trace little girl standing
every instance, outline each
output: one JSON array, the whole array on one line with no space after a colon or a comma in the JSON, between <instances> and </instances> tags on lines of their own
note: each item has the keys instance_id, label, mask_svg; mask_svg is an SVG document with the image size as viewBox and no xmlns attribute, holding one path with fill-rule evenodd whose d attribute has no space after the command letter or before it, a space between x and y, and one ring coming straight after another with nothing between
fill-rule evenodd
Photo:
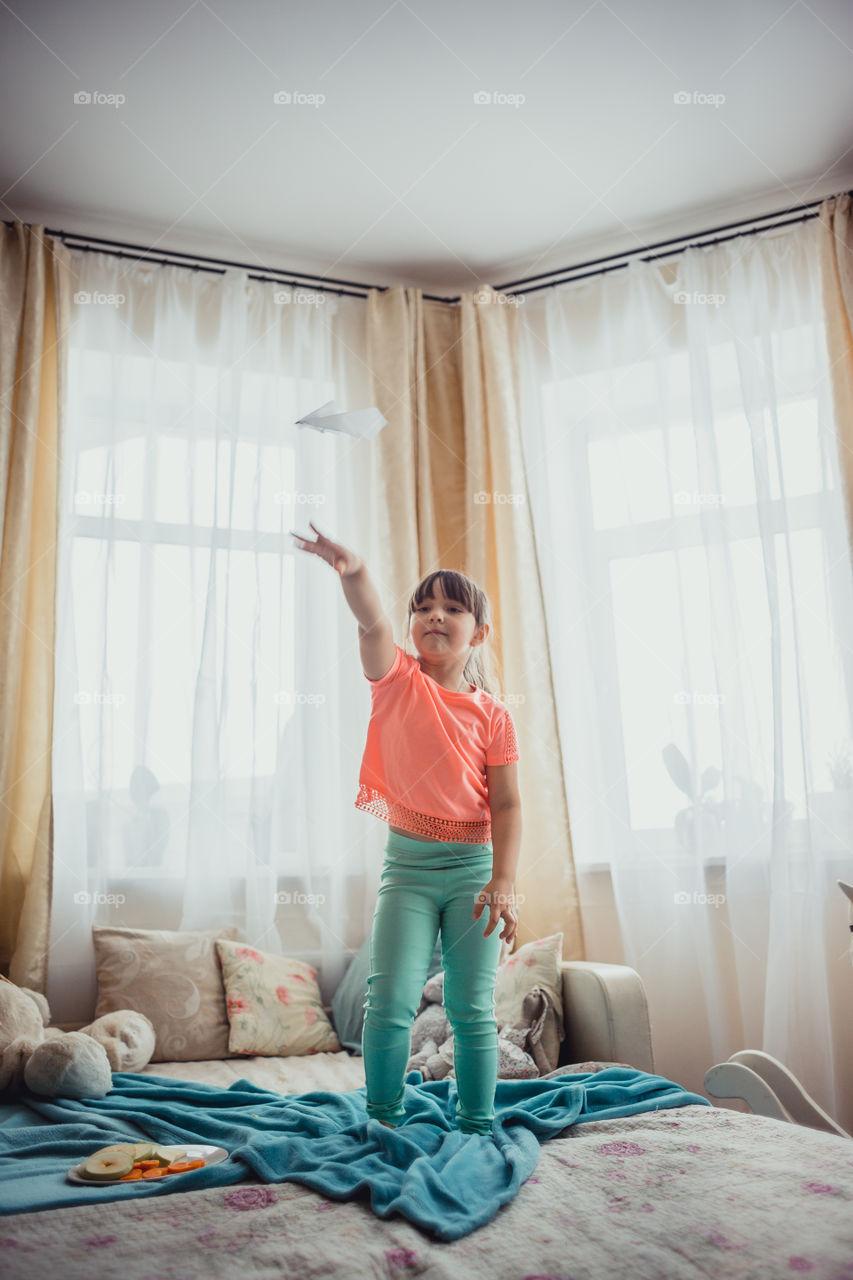
<instances>
[{"instance_id":1,"label":"little girl standing","mask_svg":"<svg viewBox=\"0 0 853 1280\"><path fill-rule=\"evenodd\" d=\"M371 937L370 966L362 1042L368 1115L391 1127L406 1118L403 1103L406 1066L410 1057L411 1031L439 930L441 934L445 1008L454 1033L454 1061L458 1098L455 1119L461 1132L487 1134L492 1128L498 1060L494 992L501 939L511 943L518 929L513 888L521 834L521 811L516 777L518 754L514 725L507 708L468 676L483 677L476 652L490 630L485 593L461 573L440 570L421 580L409 600L409 630L418 658L399 648L364 564L356 554L325 538L310 521L317 538L313 543L295 534L301 549L319 555L339 573L345 597L358 621L362 667L371 687L372 708L355 805L390 824ZM500 866L491 845L492 819L499 812L501 824ZM485 932L477 921L486 907L490 916ZM504 933L493 932L503 919Z\"/></svg>"}]
</instances>

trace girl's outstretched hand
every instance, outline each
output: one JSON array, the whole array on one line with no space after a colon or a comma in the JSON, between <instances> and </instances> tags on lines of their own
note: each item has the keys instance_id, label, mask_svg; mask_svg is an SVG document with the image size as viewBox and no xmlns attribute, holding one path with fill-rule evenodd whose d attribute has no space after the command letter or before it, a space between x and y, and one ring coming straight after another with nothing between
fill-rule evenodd
<instances>
[{"instance_id":1,"label":"girl's outstretched hand","mask_svg":"<svg viewBox=\"0 0 853 1280\"><path fill-rule=\"evenodd\" d=\"M484 937L488 937L503 919L505 926L500 936L501 940L511 944L516 934L518 925L512 881L501 878L492 878L481 890L476 899L473 918L477 920L485 908L489 908L490 917L488 925L484 932Z\"/></svg>"},{"instance_id":2,"label":"girl's outstretched hand","mask_svg":"<svg viewBox=\"0 0 853 1280\"><path fill-rule=\"evenodd\" d=\"M362 561L359 556L342 545L334 542L322 535L313 522L309 520L309 525L317 535L316 541L312 542L291 530L291 534L296 538L301 549L317 555L324 560L343 578L357 571L362 566Z\"/></svg>"}]
</instances>

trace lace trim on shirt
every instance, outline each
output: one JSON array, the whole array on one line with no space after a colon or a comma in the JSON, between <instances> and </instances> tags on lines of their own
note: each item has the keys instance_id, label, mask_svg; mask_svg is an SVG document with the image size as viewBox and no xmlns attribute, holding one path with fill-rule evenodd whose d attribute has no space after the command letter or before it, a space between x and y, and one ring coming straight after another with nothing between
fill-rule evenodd
<instances>
[{"instance_id":1,"label":"lace trim on shirt","mask_svg":"<svg viewBox=\"0 0 853 1280\"><path fill-rule=\"evenodd\" d=\"M468 843L488 843L491 838L491 820L461 820L440 818L418 812L402 805L391 802L378 790L360 784L355 806L393 825L404 827L415 835L425 835L433 838Z\"/></svg>"},{"instance_id":2,"label":"lace trim on shirt","mask_svg":"<svg viewBox=\"0 0 853 1280\"><path fill-rule=\"evenodd\" d=\"M514 723L511 716L507 713L506 720L506 756L505 763L510 763L518 759L519 755L515 731Z\"/></svg>"}]
</instances>

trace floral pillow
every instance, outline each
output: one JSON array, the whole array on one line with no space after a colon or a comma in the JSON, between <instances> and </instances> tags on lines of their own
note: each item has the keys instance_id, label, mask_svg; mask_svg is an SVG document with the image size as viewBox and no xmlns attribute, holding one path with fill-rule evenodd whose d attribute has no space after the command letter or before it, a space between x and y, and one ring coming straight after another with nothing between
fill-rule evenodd
<instances>
[{"instance_id":1,"label":"floral pillow","mask_svg":"<svg viewBox=\"0 0 853 1280\"><path fill-rule=\"evenodd\" d=\"M546 989L552 998L557 1016L559 1036L562 1041L565 1036L562 993L562 949L563 933L554 935L522 945L498 970L495 991L495 1014L499 1027L512 1026L521 1019L523 999L536 984Z\"/></svg>"},{"instance_id":2,"label":"floral pillow","mask_svg":"<svg viewBox=\"0 0 853 1280\"><path fill-rule=\"evenodd\" d=\"M242 943L218 940L216 944L221 962L228 1018L230 1025L229 1052L236 1055L297 1056L343 1049L323 1007L315 970L301 961L276 954L260 952Z\"/></svg>"}]
</instances>

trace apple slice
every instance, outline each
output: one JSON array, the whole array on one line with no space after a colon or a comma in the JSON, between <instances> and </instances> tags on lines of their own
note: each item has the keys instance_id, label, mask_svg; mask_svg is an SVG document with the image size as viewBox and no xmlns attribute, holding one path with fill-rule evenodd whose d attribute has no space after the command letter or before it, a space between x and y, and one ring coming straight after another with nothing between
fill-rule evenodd
<instances>
[{"instance_id":1,"label":"apple slice","mask_svg":"<svg viewBox=\"0 0 853 1280\"><path fill-rule=\"evenodd\" d=\"M166 1167L169 1165L185 1158L187 1154L186 1150L177 1147L157 1146L156 1145L153 1158L157 1159L161 1167Z\"/></svg>"},{"instance_id":2,"label":"apple slice","mask_svg":"<svg viewBox=\"0 0 853 1280\"><path fill-rule=\"evenodd\" d=\"M155 1158L156 1154L156 1149L154 1145L148 1142L140 1142L135 1144L134 1157L134 1162Z\"/></svg>"},{"instance_id":3,"label":"apple slice","mask_svg":"<svg viewBox=\"0 0 853 1280\"><path fill-rule=\"evenodd\" d=\"M78 1168L79 1176L87 1180L98 1181L110 1181L119 1179L130 1173L134 1167L133 1156L128 1152L105 1149L88 1157Z\"/></svg>"}]
</instances>

